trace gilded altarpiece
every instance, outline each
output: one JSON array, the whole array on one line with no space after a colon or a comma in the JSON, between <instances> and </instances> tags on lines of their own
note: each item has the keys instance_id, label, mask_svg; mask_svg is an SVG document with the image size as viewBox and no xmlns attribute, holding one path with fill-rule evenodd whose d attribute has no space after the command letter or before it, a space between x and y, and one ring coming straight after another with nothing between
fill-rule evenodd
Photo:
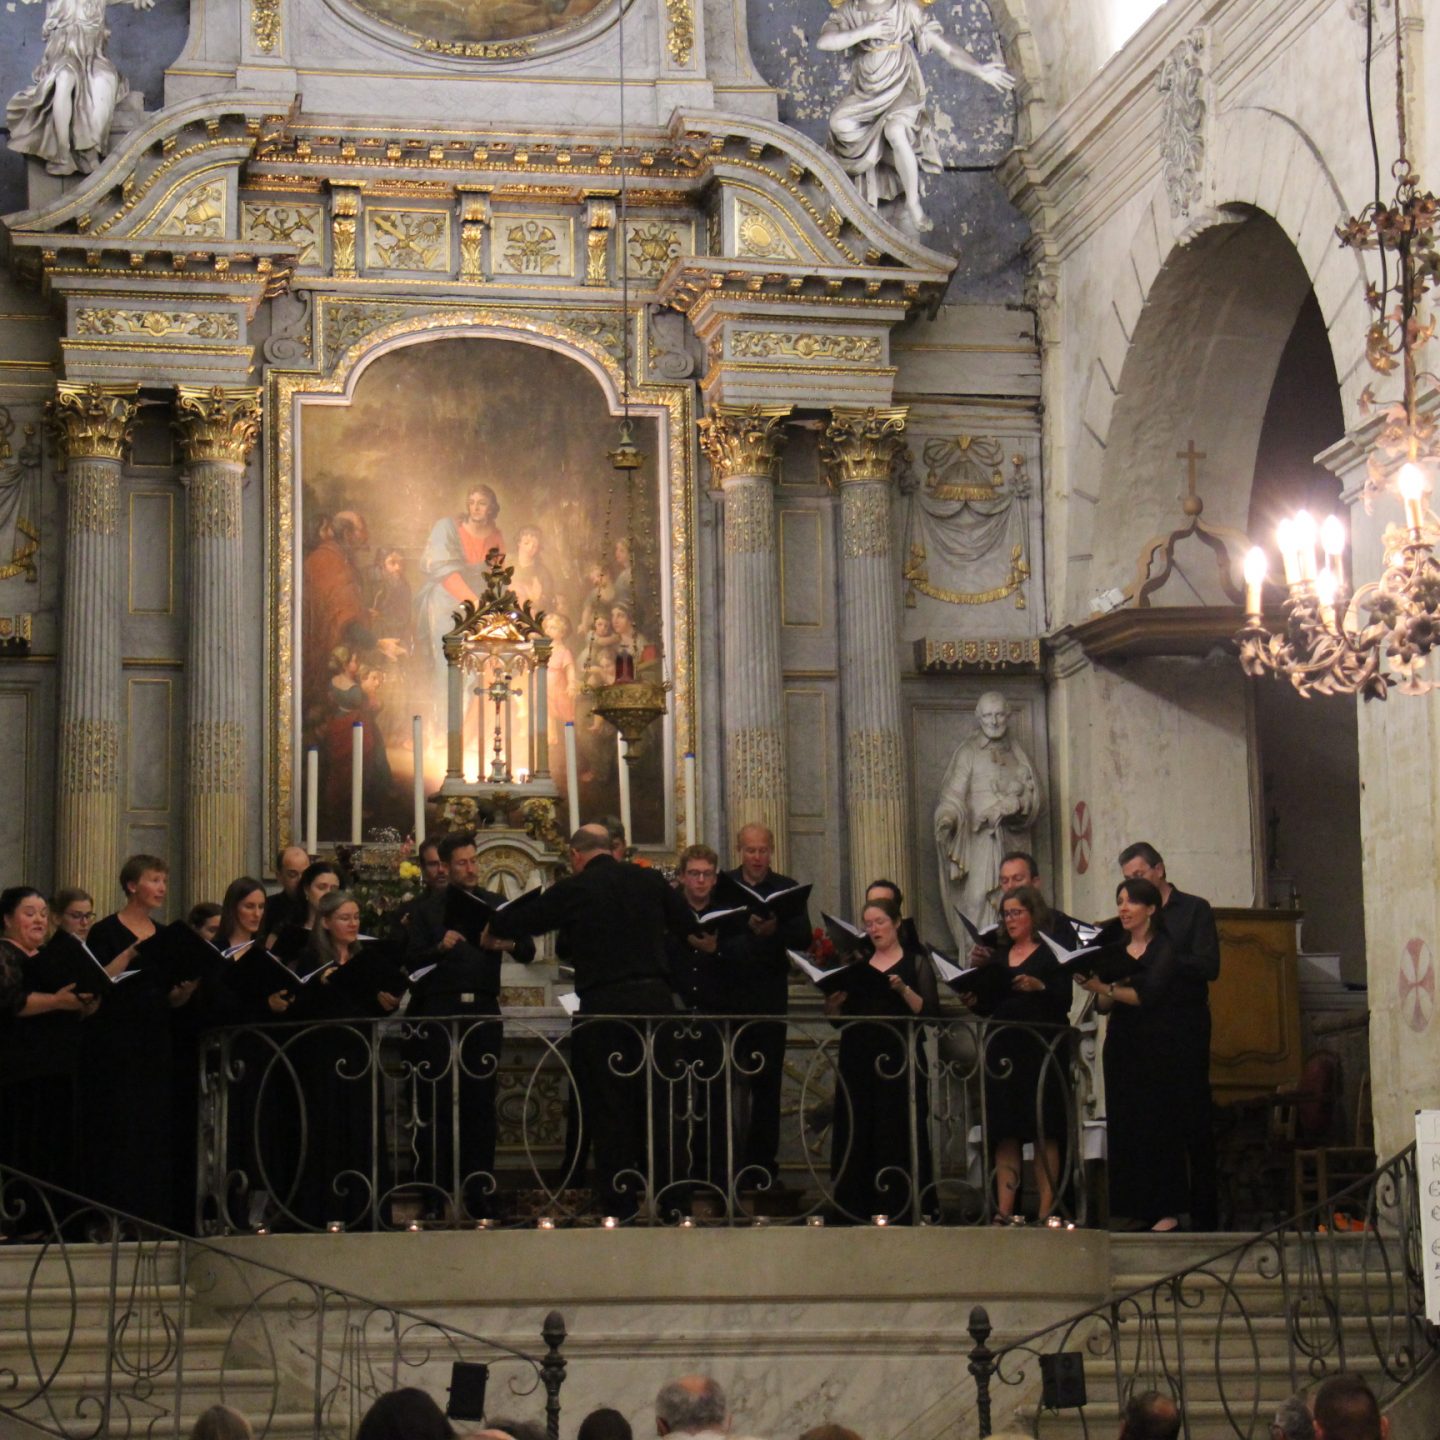
<instances>
[{"instance_id":1,"label":"gilded altarpiece","mask_svg":"<svg viewBox=\"0 0 1440 1440\"><path fill-rule=\"evenodd\" d=\"M426 791L434 793L445 773L444 676L437 644L478 560L495 544L516 567L516 590L551 617L550 758L564 799L573 780L564 758L563 725L575 721L582 813L618 813L617 751L613 730L592 713L585 687L612 679L617 650L629 647L641 672L674 683L670 711L632 770L633 830L638 844L670 846L685 802L676 754L694 748L693 403L689 385L632 386L629 405L646 463L631 489L608 463L621 407L618 316L576 314L573 326L523 308L329 300L323 306L318 349L326 363L323 374L270 371L272 495L269 566L275 706L270 768L276 838L296 834L304 748L318 750L321 839L348 829L353 720L365 720L366 824L407 829L413 773L412 715L422 717ZM467 717L466 773L479 769L480 704L473 699ZM511 768L527 772L530 758L516 749Z\"/></svg>"}]
</instances>

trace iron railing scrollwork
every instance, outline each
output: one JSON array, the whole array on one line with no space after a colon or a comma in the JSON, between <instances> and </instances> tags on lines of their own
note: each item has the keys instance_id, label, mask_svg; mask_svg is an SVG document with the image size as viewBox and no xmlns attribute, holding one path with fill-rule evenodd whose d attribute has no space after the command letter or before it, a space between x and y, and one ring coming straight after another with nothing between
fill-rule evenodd
<instances>
[{"instance_id":1,"label":"iron railing scrollwork","mask_svg":"<svg viewBox=\"0 0 1440 1440\"><path fill-rule=\"evenodd\" d=\"M1030 1393L1042 1355L1079 1350L1086 1360L1088 1404L1106 1407L1105 1431L1132 1394L1154 1391L1174 1397L1182 1410L1186 1440L1196 1433L1202 1415L1239 1440L1266 1440L1277 1402L1334 1374L1352 1369L1366 1375L1383 1404L1433 1363L1440 1350L1440 1332L1426 1320L1414 1145L1368 1176L1285 1222L1074 1316L992 1349L989 1317L981 1306L972 1311L970 1371L975 1380L981 1437L989 1435L994 1386L1002 1384ZM1028 1419L1043 1440L1045 1418L1058 1419L1061 1412L1044 1407L1043 1396ZM1078 1415L1085 1435L1091 1430L1082 1407Z\"/></svg>"},{"instance_id":2,"label":"iron railing scrollwork","mask_svg":"<svg viewBox=\"0 0 1440 1440\"><path fill-rule=\"evenodd\" d=\"M201 1041L199 1228L209 1234L267 1226L301 1230L533 1224L543 1215L562 1223L601 1217L609 1191L630 1198L621 1219L743 1224L761 1215L777 1223L818 1217L867 1225L879 1213L894 1221L980 1223L994 1215L994 1140L985 1123L999 1099L1042 1156L1054 1141L1056 1213L1081 1224L1086 1216L1079 1096L1085 1093L1078 1031L966 1017L939 1020L710 1017L677 1013L672 1017L437 1017L254 1025L213 1031ZM755 1119L768 1066L780 1068L780 1178L754 1151ZM618 1158L613 1128L623 1121L634 1131Z\"/></svg>"},{"instance_id":3,"label":"iron railing scrollwork","mask_svg":"<svg viewBox=\"0 0 1440 1440\"><path fill-rule=\"evenodd\" d=\"M558 1312L543 1321L544 1355L532 1355L420 1314L368 1300L203 1240L186 1237L99 1206L6 1167L0 1167L0 1222L14 1243L0 1251L0 1414L66 1440L148 1440L187 1435L197 1414L212 1403L229 1404L248 1416L257 1437L279 1434L346 1440L377 1395L410 1384L443 1396L452 1361L480 1361L491 1366L491 1395L503 1384L512 1401L543 1394L549 1440L558 1440L565 1326Z\"/></svg>"}]
</instances>

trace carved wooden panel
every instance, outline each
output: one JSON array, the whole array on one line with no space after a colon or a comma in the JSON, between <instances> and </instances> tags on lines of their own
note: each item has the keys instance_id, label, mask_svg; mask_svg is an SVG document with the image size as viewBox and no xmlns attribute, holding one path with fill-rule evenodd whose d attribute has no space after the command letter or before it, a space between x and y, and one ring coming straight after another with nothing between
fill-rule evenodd
<instances>
[{"instance_id":1,"label":"carved wooden panel","mask_svg":"<svg viewBox=\"0 0 1440 1440\"><path fill-rule=\"evenodd\" d=\"M1302 1064L1296 942L1297 913L1288 910L1216 909L1221 946L1221 974L1209 989L1212 1013L1211 1078L1215 1101L1222 1104L1297 1085Z\"/></svg>"}]
</instances>

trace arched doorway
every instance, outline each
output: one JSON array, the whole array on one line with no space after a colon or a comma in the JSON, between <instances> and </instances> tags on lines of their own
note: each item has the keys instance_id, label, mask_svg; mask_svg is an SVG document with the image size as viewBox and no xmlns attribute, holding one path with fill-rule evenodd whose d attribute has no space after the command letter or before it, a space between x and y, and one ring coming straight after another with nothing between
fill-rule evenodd
<instances>
[{"instance_id":1,"label":"arched doorway","mask_svg":"<svg viewBox=\"0 0 1440 1440\"><path fill-rule=\"evenodd\" d=\"M1098 590L1127 574L1146 539L1178 528L1185 467L1176 456L1191 440L1203 455L1196 479L1206 522L1270 540L1277 517L1306 504L1321 515L1340 509L1340 482L1314 460L1344 435L1343 408L1330 336L1301 258L1275 219L1251 208L1239 209L1167 258L1150 289L1120 375L1094 532L1094 572ZM1253 869L1253 897L1229 893L1228 903L1298 904L1306 913L1301 942L1308 951L1340 955L1344 978L1364 981L1365 963L1356 712L1350 702L1302 702L1283 684L1245 682L1228 652L1197 660L1148 660L1128 665L1129 679L1152 699L1151 729L1174 737L1166 773L1168 792L1210 836L1193 846L1200 857L1225 845L1247 848ZM1227 724L1233 741L1228 763L1249 775L1249 814L1222 813L1204 797L1215 781L1201 766L1186 764L1185 741L1198 712L1208 735ZM1208 553L1176 550L1176 576L1154 604L1224 604ZM1200 712L1195 692L1203 690L1207 708Z\"/></svg>"}]
</instances>

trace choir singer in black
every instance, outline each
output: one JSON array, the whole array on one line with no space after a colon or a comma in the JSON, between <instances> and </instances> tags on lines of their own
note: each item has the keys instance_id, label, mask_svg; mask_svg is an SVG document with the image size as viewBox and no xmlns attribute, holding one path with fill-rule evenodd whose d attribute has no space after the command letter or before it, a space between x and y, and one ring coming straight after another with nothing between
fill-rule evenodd
<instances>
[{"instance_id":1,"label":"choir singer in black","mask_svg":"<svg viewBox=\"0 0 1440 1440\"><path fill-rule=\"evenodd\" d=\"M1184 1015L1169 1062L1174 1069L1179 1090L1179 1108L1172 1118L1183 1136L1189 1179L1189 1214L1192 1231L1213 1231L1219 1228L1217 1161L1210 1079L1211 1015L1207 990L1221 973L1218 931L1210 903L1198 896L1184 893L1169 882L1163 858L1152 844L1141 841L1126 847L1118 858L1125 880L1143 880L1154 886L1162 899L1159 917L1174 956L1177 980L1172 1002Z\"/></svg>"},{"instance_id":2,"label":"choir singer in black","mask_svg":"<svg viewBox=\"0 0 1440 1440\"><path fill-rule=\"evenodd\" d=\"M587 824L570 837L571 874L524 906L513 906L495 916L486 932L491 938L532 936L558 930L559 948L573 966L580 1008L573 1032L573 1061L584 1110L581 1123L592 1133L605 1213L625 1219L637 1213L647 1180L645 1017L675 1015L665 951L667 931L690 926L690 911L658 871L615 860L605 827Z\"/></svg>"},{"instance_id":3,"label":"choir singer in black","mask_svg":"<svg viewBox=\"0 0 1440 1440\"><path fill-rule=\"evenodd\" d=\"M496 1142L495 1104L502 1035L499 1000L502 957L506 954L527 965L536 951L530 938L504 939L483 934L488 911L505 904L505 896L479 887L475 835L464 831L446 836L437 843L437 857L445 866L445 884L433 886L413 907L408 919L407 964L413 978L407 1016L412 1025L407 1055L419 1094L421 1170L435 1189L426 1211L438 1219L442 1194L457 1195L470 1219L488 1216L492 1211ZM448 1024L428 1017L456 1017L454 1046ZM457 1173L454 1137L456 1124L459 1138Z\"/></svg>"},{"instance_id":4,"label":"choir singer in black","mask_svg":"<svg viewBox=\"0 0 1440 1440\"><path fill-rule=\"evenodd\" d=\"M733 1037L733 1061L745 1136L739 1147L738 1188L767 1188L778 1179L781 1098L787 1034L786 1021L790 968L786 951L807 949L811 938L808 913L803 903L784 914L752 912L741 958L728 982L733 1014L774 1016L778 1019L736 1024ZM763 899L798 889L797 882L772 870L773 833L763 825L747 824L736 837L741 865L725 874L751 895ZM732 889L721 885L716 895L728 904Z\"/></svg>"}]
</instances>

